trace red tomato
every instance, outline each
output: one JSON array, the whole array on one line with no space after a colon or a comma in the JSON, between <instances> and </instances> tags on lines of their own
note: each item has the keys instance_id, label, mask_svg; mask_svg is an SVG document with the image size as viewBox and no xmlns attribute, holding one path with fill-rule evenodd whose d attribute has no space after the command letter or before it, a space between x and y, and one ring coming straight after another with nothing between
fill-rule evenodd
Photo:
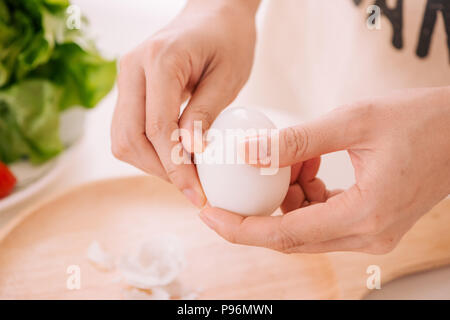
<instances>
[{"instance_id":1,"label":"red tomato","mask_svg":"<svg viewBox=\"0 0 450 320\"><path fill-rule=\"evenodd\" d=\"M9 195L12 191L17 181L15 177L11 172L6 165L0 162L0 199L5 197Z\"/></svg>"}]
</instances>

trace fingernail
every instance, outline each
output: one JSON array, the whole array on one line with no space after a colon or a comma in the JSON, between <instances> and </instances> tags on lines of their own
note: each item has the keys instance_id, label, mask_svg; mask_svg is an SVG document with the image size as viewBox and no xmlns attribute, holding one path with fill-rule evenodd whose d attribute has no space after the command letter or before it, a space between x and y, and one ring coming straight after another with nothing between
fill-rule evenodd
<instances>
[{"instance_id":1,"label":"fingernail","mask_svg":"<svg viewBox=\"0 0 450 320\"><path fill-rule=\"evenodd\" d=\"M201 208L203 207L206 201L203 196L194 190L192 189L184 189L183 192L184 194L196 207Z\"/></svg>"}]
</instances>

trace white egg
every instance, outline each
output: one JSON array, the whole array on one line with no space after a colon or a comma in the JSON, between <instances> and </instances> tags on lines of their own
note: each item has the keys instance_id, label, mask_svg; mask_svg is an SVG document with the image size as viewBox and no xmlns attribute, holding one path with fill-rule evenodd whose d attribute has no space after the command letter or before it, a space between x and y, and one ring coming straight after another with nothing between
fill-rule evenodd
<instances>
[{"instance_id":1,"label":"white egg","mask_svg":"<svg viewBox=\"0 0 450 320\"><path fill-rule=\"evenodd\" d=\"M242 161L242 145L238 147L238 142L250 133L260 134L266 132L270 134L271 130L277 127L261 112L254 109L240 107L227 109L218 116L206 134L207 145L203 153L194 155L197 165L198 175L206 196L211 206L220 208L246 216L261 215L270 215L279 207L287 192L289 185L291 171L290 167L271 169L268 173L268 169L262 169L251 166ZM245 136L241 135L245 132Z\"/></svg>"}]
</instances>

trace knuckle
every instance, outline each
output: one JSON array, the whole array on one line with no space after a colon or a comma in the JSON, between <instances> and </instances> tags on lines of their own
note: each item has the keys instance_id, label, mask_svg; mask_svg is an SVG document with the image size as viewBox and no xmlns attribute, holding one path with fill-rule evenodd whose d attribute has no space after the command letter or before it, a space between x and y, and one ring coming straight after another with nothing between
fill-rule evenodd
<instances>
[{"instance_id":1,"label":"knuckle","mask_svg":"<svg viewBox=\"0 0 450 320\"><path fill-rule=\"evenodd\" d=\"M173 78L176 79L180 87L180 89L184 87L188 82L189 76L189 68L187 67L185 62L188 60L178 53L173 52L169 52L161 55L155 60L156 68L161 71L169 75Z\"/></svg>"},{"instance_id":2,"label":"knuckle","mask_svg":"<svg viewBox=\"0 0 450 320\"><path fill-rule=\"evenodd\" d=\"M152 59L154 59L160 56L160 55L165 49L167 45L167 42L165 38L159 37L156 37L152 38L146 42L143 48L143 52L144 52L146 57Z\"/></svg>"},{"instance_id":3,"label":"knuckle","mask_svg":"<svg viewBox=\"0 0 450 320\"><path fill-rule=\"evenodd\" d=\"M115 158L122 161L126 161L128 158L132 150L132 139L126 134L120 134L118 135L113 135L111 142L111 151Z\"/></svg>"},{"instance_id":4,"label":"knuckle","mask_svg":"<svg viewBox=\"0 0 450 320\"><path fill-rule=\"evenodd\" d=\"M156 63L165 67L171 67L176 61L177 54L179 46L178 41L169 39L171 38L163 37L165 38L156 38L149 40L144 49L146 57L151 58L148 60Z\"/></svg>"},{"instance_id":5,"label":"knuckle","mask_svg":"<svg viewBox=\"0 0 450 320\"><path fill-rule=\"evenodd\" d=\"M177 120L171 121L162 117L157 117L148 121L147 121L145 129L147 138L150 140L164 136L169 140L173 132L178 129L178 125Z\"/></svg>"},{"instance_id":6,"label":"knuckle","mask_svg":"<svg viewBox=\"0 0 450 320\"><path fill-rule=\"evenodd\" d=\"M368 100L350 108L350 122L348 127L352 130L350 133L361 138L366 138L371 132L369 124L375 119L375 112L376 106L374 102L370 100Z\"/></svg>"},{"instance_id":7,"label":"knuckle","mask_svg":"<svg viewBox=\"0 0 450 320\"><path fill-rule=\"evenodd\" d=\"M229 242L233 244L238 244L238 237L236 232L227 232L223 234L223 237Z\"/></svg>"},{"instance_id":8,"label":"knuckle","mask_svg":"<svg viewBox=\"0 0 450 320\"><path fill-rule=\"evenodd\" d=\"M122 56L119 61L119 71L125 69L129 68L132 64L133 63L135 58L133 52L129 52ZM120 73L119 74L120 76Z\"/></svg>"},{"instance_id":9,"label":"knuckle","mask_svg":"<svg viewBox=\"0 0 450 320\"><path fill-rule=\"evenodd\" d=\"M164 38L165 39L155 39L150 41L145 50L146 52L145 56L149 58L144 61L144 68L152 72L159 74L163 73L177 80L181 89L187 84L189 80L191 67L189 62L190 60L189 56L186 51L180 50L181 46L178 41Z\"/></svg>"},{"instance_id":10,"label":"knuckle","mask_svg":"<svg viewBox=\"0 0 450 320\"><path fill-rule=\"evenodd\" d=\"M205 129L209 128L214 120L213 116L209 110L210 108L207 106L195 106L191 114L191 119L192 121L196 121L201 120L202 122L203 129Z\"/></svg>"},{"instance_id":11,"label":"knuckle","mask_svg":"<svg viewBox=\"0 0 450 320\"><path fill-rule=\"evenodd\" d=\"M113 142L112 141L111 147L111 151L114 157L119 160L123 160L124 156L124 155L126 152L122 146L117 143Z\"/></svg>"},{"instance_id":12,"label":"knuckle","mask_svg":"<svg viewBox=\"0 0 450 320\"><path fill-rule=\"evenodd\" d=\"M146 135L149 140L153 139L160 136L164 128L163 122L162 121L158 119L153 119L155 120L149 121L147 122L146 127Z\"/></svg>"},{"instance_id":13,"label":"knuckle","mask_svg":"<svg viewBox=\"0 0 450 320\"><path fill-rule=\"evenodd\" d=\"M120 95L120 90L128 84L129 79L128 75L131 75L129 74L135 71L133 69L136 65L136 58L134 53L130 52L121 57L119 63L119 70L117 78L117 82L119 90L119 97Z\"/></svg>"},{"instance_id":14,"label":"knuckle","mask_svg":"<svg viewBox=\"0 0 450 320\"><path fill-rule=\"evenodd\" d=\"M183 174L184 173L180 171L180 166L172 163L169 160L169 164L166 167L166 173L172 183L180 187L181 185L181 188L184 183L182 182L186 180L185 179Z\"/></svg>"},{"instance_id":15,"label":"knuckle","mask_svg":"<svg viewBox=\"0 0 450 320\"><path fill-rule=\"evenodd\" d=\"M272 232L267 239L267 247L271 248L284 253L291 253L293 248L298 246L295 235L291 233L288 227L287 227L281 222L279 227L276 231Z\"/></svg>"},{"instance_id":16,"label":"knuckle","mask_svg":"<svg viewBox=\"0 0 450 320\"><path fill-rule=\"evenodd\" d=\"M375 118L376 111L376 103L371 100L361 102L357 103L340 107L335 111L339 113L344 113L346 116L347 125L345 127L346 132L346 136L353 137L359 141L366 140L372 132L370 124L372 123Z\"/></svg>"},{"instance_id":17,"label":"knuckle","mask_svg":"<svg viewBox=\"0 0 450 320\"><path fill-rule=\"evenodd\" d=\"M359 192L356 203L364 203L364 207L360 209L359 214L359 219L354 223L355 229L355 233L364 236L372 236L380 234L383 231L392 223L392 219L389 216L389 212L384 208L383 204L379 202L376 198L369 196L364 196ZM348 205L350 210L355 210L350 208L355 206L355 202L356 201L350 201Z\"/></svg>"},{"instance_id":18,"label":"knuckle","mask_svg":"<svg viewBox=\"0 0 450 320\"><path fill-rule=\"evenodd\" d=\"M286 132L283 136L283 142L286 148L288 153L295 159L301 159L305 154L308 146L309 140L309 135L307 129L303 127L294 128L292 127L288 127Z\"/></svg>"},{"instance_id":19,"label":"knuckle","mask_svg":"<svg viewBox=\"0 0 450 320\"><path fill-rule=\"evenodd\" d=\"M369 215L365 220L364 218L363 224L362 233L366 235L376 235L383 231L386 227L386 223L383 215L374 212Z\"/></svg>"},{"instance_id":20,"label":"knuckle","mask_svg":"<svg viewBox=\"0 0 450 320\"><path fill-rule=\"evenodd\" d=\"M360 103L359 107L355 112L359 119L372 119L376 113L377 108L378 109L376 101L372 100L367 100L365 101Z\"/></svg>"},{"instance_id":21,"label":"knuckle","mask_svg":"<svg viewBox=\"0 0 450 320\"><path fill-rule=\"evenodd\" d=\"M350 114L350 118L356 121L359 120L369 119L373 117L376 107L376 103L372 100L367 100L359 102L353 104L345 105L337 109L343 112L348 112L346 113Z\"/></svg>"}]
</instances>

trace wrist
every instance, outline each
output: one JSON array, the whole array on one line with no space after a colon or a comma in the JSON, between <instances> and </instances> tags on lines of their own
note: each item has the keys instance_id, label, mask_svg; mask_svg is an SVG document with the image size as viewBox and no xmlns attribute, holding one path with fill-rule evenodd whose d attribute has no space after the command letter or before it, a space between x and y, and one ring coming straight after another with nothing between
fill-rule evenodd
<instances>
[{"instance_id":1,"label":"wrist","mask_svg":"<svg viewBox=\"0 0 450 320\"><path fill-rule=\"evenodd\" d=\"M449 154L450 146L450 139L447 138L450 137L450 86L445 87L440 87L435 89L436 103L436 107L434 108L434 112L435 119L432 125L433 131L437 133L437 135L433 140L435 141L430 141L430 144L434 144L438 145L441 152L443 156L443 167L438 166L440 169L440 174L447 176L447 186L444 190L444 193L450 195L450 152ZM442 139L442 143L439 147L439 143Z\"/></svg>"},{"instance_id":2,"label":"wrist","mask_svg":"<svg viewBox=\"0 0 450 320\"><path fill-rule=\"evenodd\" d=\"M255 16L260 4L261 0L188 0L186 7L187 10L191 9L196 10L203 9L215 11L217 10L221 11L234 12L238 12L243 15L253 20Z\"/></svg>"},{"instance_id":3,"label":"wrist","mask_svg":"<svg viewBox=\"0 0 450 320\"><path fill-rule=\"evenodd\" d=\"M252 18L254 18L259 7L261 0L221 0L224 2L241 9L242 10L246 11Z\"/></svg>"}]
</instances>

